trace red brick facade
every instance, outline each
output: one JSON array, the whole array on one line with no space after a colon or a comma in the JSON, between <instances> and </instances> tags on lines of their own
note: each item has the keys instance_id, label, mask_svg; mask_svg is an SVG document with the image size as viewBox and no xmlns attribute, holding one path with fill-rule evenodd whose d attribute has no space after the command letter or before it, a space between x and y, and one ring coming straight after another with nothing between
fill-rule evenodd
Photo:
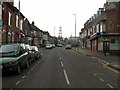
<instances>
[{"instance_id":1,"label":"red brick facade","mask_svg":"<svg viewBox=\"0 0 120 90\"><path fill-rule=\"evenodd\" d=\"M90 43L89 45L91 45L91 49L93 51L99 51L106 52L104 51L111 53L120 53L120 49L118 45L120 42L120 2L116 2L112 3L106 3L104 8L99 8L99 10L97 14L92 17L84 24L84 28L81 30L80 37L82 41L81 42L82 47L88 48L88 41L91 41L91 44ZM88 32L90 32L89 36L88 33ZM107 47L106 45L107 43Z\"/></svg>"},{"instance_id":2,"label":"red brick facade","mask_svg":"<svg viewBox=\"0 0 120 90\"><path fill-rule=\"evenodd\" d=\"M38 28L34 25L33 26L33 22L31 25L28 19L24 17L24 16L20 11L20 31L18 28L18 17L19 19L18 15L19 11L16 7L12 6L14 5L14 2L3 2L2 5L2 18L3 22L2 31L2 44L16 43L21 42L19 43L24 43L32 45L36 45L40 47L41 44L43 44L43 33L44 35L43 31Z\"/></svg>"}]
</instances>

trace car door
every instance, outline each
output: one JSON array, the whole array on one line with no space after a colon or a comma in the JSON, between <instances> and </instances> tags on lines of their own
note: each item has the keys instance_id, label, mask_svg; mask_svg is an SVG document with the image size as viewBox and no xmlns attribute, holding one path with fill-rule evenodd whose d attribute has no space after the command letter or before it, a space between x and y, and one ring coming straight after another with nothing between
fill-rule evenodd
<instances>
[{"instance_id":1,"label":"car door","mask_svg":"<svg viewBox=\"0 0 120 90\"><path fill-rule=\"evenodd\" d=\"M23 67L26 65L28 58L28 54L25 49L21 46L20 47L20 55L19 53L20 56L19 57L22 68Z\"/></svg>"}]
</instances>

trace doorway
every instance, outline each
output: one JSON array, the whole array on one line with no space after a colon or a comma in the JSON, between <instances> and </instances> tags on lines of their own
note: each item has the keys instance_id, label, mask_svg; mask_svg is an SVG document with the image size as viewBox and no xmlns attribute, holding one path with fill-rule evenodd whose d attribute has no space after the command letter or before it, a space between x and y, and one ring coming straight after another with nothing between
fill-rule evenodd
<instances>
[{"instance_id":1,"label":"doorway","mask_svg":"<svg viewBox=\"0 0 120 90\"><path fill-rule=\"evenodd\" d=\"M105 53L109 53L109 41L104 41L103 44L103 52Z\"/></svg>"}]
</instances>

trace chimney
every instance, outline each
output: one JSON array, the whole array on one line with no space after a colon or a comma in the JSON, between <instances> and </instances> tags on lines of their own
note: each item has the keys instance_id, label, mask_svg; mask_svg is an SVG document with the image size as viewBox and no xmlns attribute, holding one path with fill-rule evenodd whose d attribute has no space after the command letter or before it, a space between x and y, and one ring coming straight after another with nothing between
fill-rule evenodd
<instances>
[{"instance_id":1,"label":"chimney","mask_svg":"<svg viewBox=\"0 0 120 90\"><path fill-rule=\"evenodd\" d=\"M14 6L14 0L7 0L7 3L8 1L10 5Z\"/></svg>"},{"instance_id":2,"label":"chimney","mask_svg":"<svg viewBox=\"0 0 120 90\"><path fill-rule=\"evenodd\" d=\"M34 25L34 21L33 20L32 25Z\"/></svg>"}]
</instances>

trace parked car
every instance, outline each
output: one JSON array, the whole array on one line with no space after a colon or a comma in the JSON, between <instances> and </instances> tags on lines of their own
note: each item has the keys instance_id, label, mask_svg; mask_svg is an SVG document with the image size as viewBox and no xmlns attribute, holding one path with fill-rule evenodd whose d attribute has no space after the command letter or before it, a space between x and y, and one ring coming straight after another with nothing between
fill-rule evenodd
<instances>
[{"instance_id":1,"label":"parked car","mask_svg":"<svg viewBox=\"0 0 120 90\"><path fill-rule=\"evenodd\" d=\"M31 46L32 50L32 51L34 54L35 59L39 60L40 57L41 59L41 53L40 53L38 48L36 47L38 46Z\"/></svg>"},{"instance_id":2,"label":"parked car","mask_svg":"<svg viewBox=\"0 0 120 90\"><path fill-rule=\"evenodd\" d=\"M29 55L28 56L30 57L28 57L30 61L30 65L31 63L31 62L35 61L34 53L32 51L32 47L28 44L25 45Z\"/></svg>"},{"instance_id":3,"label":"parked car","mask_svg":"<svg viewBox=\"0 0 120 90\"><path fill-rule=\"evenodd\" d=\"M55 44L52 44L52 47L55 48Z\"/></svg>"},{"instance_id":4,"label":"parked car","mask_svg":"<svg viewBox=\"0 0 120 90\"><path fill-rule=\"evenodd\" d=\"M8 45L2 45L0 48L0 54L2 54L2 57L0 57L0 66L2 66L2 69L3 73L6 72L15 72L16 74L20 74L21 73L21 69L26 66L27 68L31 65L30 64L29 65L30 61L28 57L28 52L27 52L24 44L10 44Z\"/></svg>"},{"instance_id":5,"label":"parked car","mask_svg":"<svg viewBox=\"0 0 120 90\"><path fill-rule=\"evenodd\" d=\"M58 47L62 47L62 44L57 44Z\"/></svg>"},{"instance_id":6,"label":"parked car","mask_svg":"<svg viewBox=\"0 0 120 90\"><path fill-rule=\"evenodd\" d=\"M52 44L46 44L46 49L52 49L53 48Z\"/></svg>"},{"instance_id":7,"label":"parked car","mask_svg":"<svg viewBox=\"0 0 120 90\"><path fill-rule=\"evenodd\" d=\"M69 44L67 44L65 48L67 49L71 49L71 45Z\"/></svg>"}]
</instances>

